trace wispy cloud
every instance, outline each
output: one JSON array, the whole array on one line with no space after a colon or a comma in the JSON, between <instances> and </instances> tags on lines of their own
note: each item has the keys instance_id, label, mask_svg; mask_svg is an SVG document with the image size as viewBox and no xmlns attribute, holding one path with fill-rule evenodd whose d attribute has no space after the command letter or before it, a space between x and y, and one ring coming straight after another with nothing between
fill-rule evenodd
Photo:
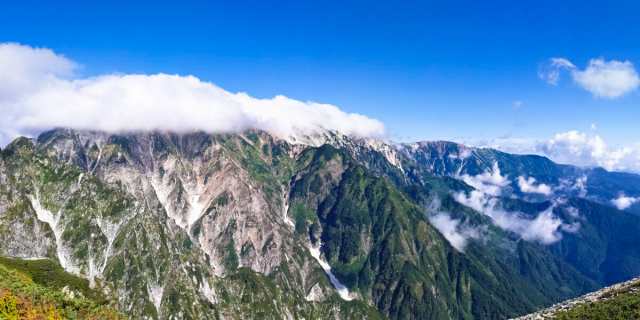
<instances>
[{"instance_id":1,"label":"wispy cloud","mask_svg":"<svg viewBox=\"0 0 640 320\"><path fill-rule=\"evenodd\" d=\"M180 132L198 130L210 132L235 132L247 129L261 129L286 138L300 134L311 134L324 130L335 130L350 135L373 137L384 135L384 127L381 122L359 114L348 113L333 105L300 101L281 96L268 99L256 99L245 93L232 93L195 77L163 74L111 74L79 79L75 74L77 63L48 49L39 49L17 44L6 43L0 45L0 107L3 112L0 122L0 138L8 139L16 135L57 127L111 131L166 130Z\"/></svg>"},{"instance_id":2,"label":"wispy cloud","mask_svg":"<svg viewBox=\"0 0 640 320\"><path fill-rule=\"evenodd\" d=\"M544 80L548 83L555 86L558 82L560 77L560 71L564 69L572 70L576 68L575 65L568 60L564 58L551 58L547 64L542 65L541 69L540 69L538 74L540 78Z\"/></svg>"},{"instance_id":3,"label":"wispy cloud","mask_svg":"<svg viewBox=\"0 0 640 320\"><path fill-rule=\"evenodd\" d=\"M488 216L491 218L495 225L505 230L513 232L517 234L523 239L527 241L535 241L544 244L550 244L559 241L562 237L561 230L563 230L565 225L560 218L553 214L554 205L542 212L532 219L520 212L514 211L506 211L500 207L498 200L475 190L467 194L461 192L454 194L454 199L460 203Z\"/></svg>"},{"instance_id":4,"label":"wispy cloud","mask_svg":"<svg viewBox=\"0 0 640 320\"><path fill-rule=\"evenodd\" d=\"M482 237L481 229L471 227L466 225L463 225L459 219L452 219L449 213L440 212L428 218L430 222L445 238L456 250L463 252L470 239L478 239Z\"/></svg>"},{"instance_id":5,"label":"wispy cloud","mask_svg":"<svg viewBox=\"0 0 640 320\"><path fill-rule=\"evenodd\" d=\"M531 218L521 212L504 210L501 206L498 196L502 194L502 188L508 185L507 178L501 175L498 168L495 164L492 171L471 177L467 176L463 181L468 182L476 189L469 192L458 192L453 194L454 199L461 204L471 208L490 217L495 225L505 230L513 232L517 234L523 239L527 241L535 241L544 244L550 244L559 241L562 237L561 231L569 232L573 230L577 231L576 226L564 223L561 219L554 214L555 204L538 214L535 218ZM530 180L525 180L526 183L535 182ZM540 191L538 184L536 191Z\"/></svg>"},{"instance_id":6,"label":"wispy cloud","mask_svg":"<svg viewBox=\"0 0 640 320\"><path fill-rule=\"evenodd\" d=\"M640 86L640 79L633 65L630 61L621 61L613 60L607 61L601 58L591 59L585 69L581 70L566 58L551 58L548 63L543 66L539 72L540 78L552 85L557 85L562 71L567 71L570 75L575 83L584 89L592 93L595 97L612 99L620 97L636 89Z\"/></svg>"}]
</instances>

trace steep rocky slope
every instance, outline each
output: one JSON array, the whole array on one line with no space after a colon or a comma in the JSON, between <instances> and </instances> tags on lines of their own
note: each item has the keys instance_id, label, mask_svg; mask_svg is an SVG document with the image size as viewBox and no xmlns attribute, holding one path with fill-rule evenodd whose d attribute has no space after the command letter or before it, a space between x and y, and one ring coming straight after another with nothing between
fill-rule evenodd
<instances>
[{"instance_id":1,"label":"steep rocky slope","mask_svg":"<svg viewBox=\"0 0 640 320\"><path fill-rule=\"evenodd\" d=\"M35 140L20 137L0 152L0 256L55 259L68 272L89 280L91 286L114 298L118 309L134 318L185 319L252 318L350 318L435 319L508 318L640 274L640 252L631 244L639 242L640 217L607 205L614 188L633 196L640 191L640 177L558 165L542 157L510 155L487 149L475 149L445 142L398 145L329 133L294 144L256 130L237 134L176 134L156 132L117 134L59 129L44 133ZM527 231L541 229L542 234Z\"/></svg>"},{"instance_id":2,"label":"steep rocky slope","mask_svg":"<svg viewBox=\"0 0 640 320\"><path fill-rule=\"evenodd\" d=\"M41 136L35 144L26 139L19 139L3 150L3 188L2 192L3 254L21 257L55 257L66 270L98 284L106 283L118 298L119 308L134 317L216 318L222 316L288 315L296 318L366 311L376 313L357 301L348 304L337 297L323 271L306 249L306 243L296 243L284 214L287 183L279 180L279 170L290 170L286 161L266 168L268 160L289 159L288 153L274 145L277 155L273 158L253 146L253 142L244 136L214 137L197 134L186 136L152 134L125 136L108 136L97 133L78 134L70 131L56 131ZM327 300L326 306L308 300Z\"/></svg>"}]
</instances>

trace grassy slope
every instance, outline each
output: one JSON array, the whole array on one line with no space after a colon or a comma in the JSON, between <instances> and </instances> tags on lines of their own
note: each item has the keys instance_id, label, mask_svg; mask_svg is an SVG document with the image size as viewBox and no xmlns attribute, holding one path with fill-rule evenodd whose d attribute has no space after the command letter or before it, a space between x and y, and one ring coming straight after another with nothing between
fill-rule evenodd
<instances>
[{"instance_id":1,"label":"grassy slope","mask_svg":"<svg viewBox=\"0 0 640 320\"><path fill-rule=\"evenodd\" d=\"M108 302L102 294L89 288L88 281L74 276L64 272L62 268L54 262L49 260L23 260L0 257L0 319L119 319L124 318L108 306ZM75 298L71 295L64 292L74 292Z\"/></svg>"}]
</instances>

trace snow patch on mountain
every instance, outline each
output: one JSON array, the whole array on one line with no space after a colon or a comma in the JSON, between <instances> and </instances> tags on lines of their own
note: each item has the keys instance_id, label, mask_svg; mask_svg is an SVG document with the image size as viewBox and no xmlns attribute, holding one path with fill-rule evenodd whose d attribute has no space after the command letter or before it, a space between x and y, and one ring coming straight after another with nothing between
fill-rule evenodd
<instances>
[{"instance_id":1,"label":"snow patch on mountain","mask_svg":"<svg viewBox=\"0 0 640 320\"><path fill-rule=\"evenodd\" d=\"M56 245L56 252L60 265L68 272L78 275L80 275L80 268L76 266L72 259L72 255L69 249L64 246L62 237L63 229L60 225L61 211L59 211L55 214L44 208L38 198L34 196L29 196L32 207L36 213L37 219L49 225L54 234Z\"/></svg>"},{"instance_id":2,"label":"snow patch on mountain","mask_svg":"<svg viewBox=\"0 0 640 320\"><path fill-rule=\"evenodd\" d=\"M151 301L156 309L159 318L162 318L161 313L161 305L163 297L164 291L164 287L159 285L156 285L148 284L148 294Z\"/></svg>"},{"instance_id":3,"label":"snow patch on mountain","mask_svg":"<svg viewBox=\"0 0 640 320\"><path fill-rule=\"evenodd\" d=\"M214 304L218 303L218 301L217 296L215 290L211 287L206 279L204 279L200 282L199 286L199 290L202 295L211 303Z\"/></svg>"},{"instance_id":4,"label":"snow patch on mountain","mask_svg":"<svg viewBox=\"0 0 640 320\"><path fill-rule=\"evenodd\" d=\"M331 267L328 262L323 259L321 255L321 244L320 242L315 246L310 243L308 246L308 249L312 257L318 262L329 278L330 281L334 287L341 298L346 301L350 301L355 299L355 295L352 294L347 287L340 282L331 271Z\"/></svg>"},{"instance_id":5,"label":"snow patch on mountain","mask_svg":"<svg viewBox=\"0 0 640 320\"><path fill-rule=\"evenodd\" d=\"M390 144L385 142L378 139L365 139L365 142L368 147L378 152L383 155L388 162L392 165L396 167L404 173L404 168L403 170L402 164L395 145Z\"/></svg>"},{"instance_id":6,"label":"snow patch on mountain","mask_svg":"<svg viewBox=\"0 0 640 320\"><path fill-rule=\"evenodd\" d=\"M113 249L113 244L117 236L121 226L126 219L124 219L116 223L109 222L107 219L101 218L97 218L96 222L99 228L103 234L107 239L107 247L104 254L103 260L99 267L99 275L103 274L107 264L109 257L111 257Z\"/></svg>"},{"instance_id":7,"label":"snow patch on mountain","mask_svg":"<svg viewBox=\"0 0 640 320\"><path fill-rule=\"evenodd\" d=\"M282 212L283 220L289 227L294 228L295 228L295 224L292 219L288 216L289 202L289 198L288 194L290 194L285 190L283 190L283 194L282 199L283 207Z\"/></svg>"}]
</instances>

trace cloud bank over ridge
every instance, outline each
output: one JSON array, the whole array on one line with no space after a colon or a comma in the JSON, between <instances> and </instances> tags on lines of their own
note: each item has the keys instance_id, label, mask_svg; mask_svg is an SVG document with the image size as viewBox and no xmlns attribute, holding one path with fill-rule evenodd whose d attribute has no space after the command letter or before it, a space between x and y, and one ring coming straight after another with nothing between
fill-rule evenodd
<instances>
[{"instance_id":1,"label":"cloud bank over ridge","mask_svg":"<svg viewBox=\"0 0 640 320\"><path fill-rule=\"evenodd\" d=\"M295 100L280 95L270 99L260 99L252 97L245 93L232 93L195 77L164 74L110 74L87 78L76 77L77 63L48 49L42 49L11 43L2 43L0 48L0 108L3 114L0 120L0 144L4 144L16 136L33 133L56 127L98 130L113 132L148 130L165 130L179 132L199 130L210 132L236 132L248 129L261 129L284 138L299 135L310 135L325 130L336 130L348 135L367 137L382 137L385 133L384 125L379 121L356 113L348 113L333 105Z\"/></svg>"},{"instance_id":2,"label":"cloud bank over ridge","mask_svg":"<svg viewBox=\"0 0 640 320\"><path fill-rule=\"evenodd\" d=\"M268 99L254 98L245 93L232 93L196 77L164 74L112 74L84 77L78 75L79 64L49 49L32 47L14 43L0 43L0 148L19 135L34 135L44 130L59 127L117 132L125 131L164 130L183 132L198 130L209 132L236 132L248 129L260 129L284 138L312 135L323 130L339 131L348 135L377 138L387 137L383 123L364 115L346 112L334 105L295 100L281 95ZM494 140L489 143L469 143L473 145L493 147L507 152L540 154L548 156L555 161L582 166L601 166L609 170L640 172L640 144L622 147L608 146L600 136L576 131L555 134L549 141L534 141L526 139L504 141ZM585 74L603 75L595 78L633 84L627 90L635 89L636 72L631 63L604 61L584 70ZM552 67L545 75L548 82L557 83L560 71L577 70L571 61L559 58L552 61Z\"/></svg>"}]
</instances>

